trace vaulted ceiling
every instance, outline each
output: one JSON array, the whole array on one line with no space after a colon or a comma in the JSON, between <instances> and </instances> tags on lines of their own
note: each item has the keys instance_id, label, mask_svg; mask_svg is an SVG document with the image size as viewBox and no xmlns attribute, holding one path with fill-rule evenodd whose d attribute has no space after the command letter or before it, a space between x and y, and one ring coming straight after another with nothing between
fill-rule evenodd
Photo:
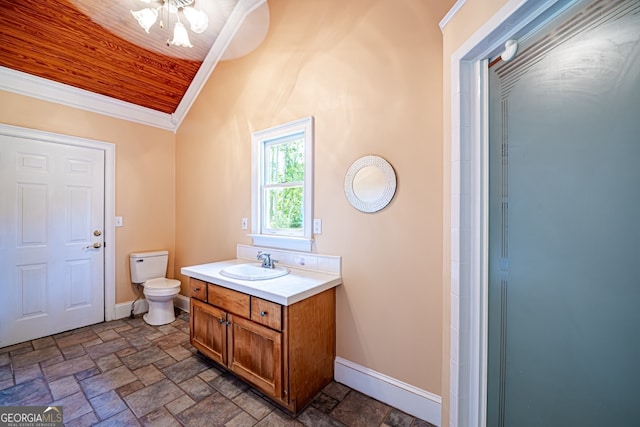
<instances>
[{"instance_id":1,"label":"vaulted ceiling","mask_svg":"<svg viewBox=\"0 0 640 427\"><path fill-rule=\"evenodd\" d=\"M69 86L154 111L171 115L180 110L186 111L185 101L190 103L219 60L240 55L255 48L266 35L269 18L265 0L194 0L193 6L209 15L208 29L201 35L188 31L193 48L168 45L176 18L174 14L165 13L157 19L165 24L163 29L157 22L147 34L130 11L161 6L162 0L0 0L0 66L8 69Z\"/></svg>"}]
</instances>

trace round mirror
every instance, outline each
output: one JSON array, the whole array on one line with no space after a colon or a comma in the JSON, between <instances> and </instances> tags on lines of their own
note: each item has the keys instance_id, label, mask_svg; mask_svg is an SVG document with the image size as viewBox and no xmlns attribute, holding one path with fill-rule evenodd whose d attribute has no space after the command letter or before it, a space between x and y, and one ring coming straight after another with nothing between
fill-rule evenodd
<instances>
[{"instance_id":1,"label":"round mirror","mask_svg":"<svg viewBox=\"0 0 640 427\"><path fill-rule=\"evenodd\" d=\"M353 179L353 191L356 197L363 202L370 203L377 201L384 193L386 185L386 179L384 174L381 170L374 166L365 166L356 173Z\"/></svg>"},{"instance_id":2,"label":"round mirror","mask_svg":"<svg viewBox=\"0 0 640 427\"><path fill-rule=\"evenodd\" d=\"M396 178L394 170L388 162L379 156L366 156L357 160L352 164L347 172L345 179L345 194L350 203L357 209L363 212L375 212L384 208L391 200L395 194L396 184Z\"/></svg>"}]
</instances>

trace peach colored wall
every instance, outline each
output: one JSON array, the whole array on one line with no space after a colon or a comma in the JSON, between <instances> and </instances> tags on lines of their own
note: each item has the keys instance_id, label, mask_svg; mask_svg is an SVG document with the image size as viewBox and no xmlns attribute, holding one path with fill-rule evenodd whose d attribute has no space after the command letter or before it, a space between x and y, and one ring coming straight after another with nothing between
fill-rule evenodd
<instances>
[{"instance_id":1,"label":"peach colored wall","mask_svg":"<svg viewBox=\"0 0 640 427\"><path fill-rule=\"evenodd\" d=\"M443 315L442 372L442 426L447 426L449 422L450 401L449 397L450 367L450 297L451 263L450 252L451 248L450 233L451 224L450 213L451 190L450 186L451 162L451 92L452 88L451 75L451 57L457 49L506 4L508 0L467 0L463 6L448 23L443 30L443 111L444 115L443 164L443 225L443 266L442 311Z\"/></svg>"},{"instance_id":2,"label":"peach colored wall","mask_svg":"<svg viewBox=\"0 0 640 427\"><path fill-rule=\"evenodd\" d=\"M130 252L158 249L167 249L174 254L175 222L175 135L171 132L23 96L8 92L0 91L0 123L114 143L116 147L116 214L124 217L124 227L116 228L116 303L131 301L137 296L130 282L128 256ZM170 265L169 273L174 272Z\"/></svg>"},{"instance_id":3,"label":"peach colored wall","mask_svg":"<svg viewBox=\"0 0 640 427\"><path fill-rule=\"evenodd\" d=\"M442 329L442 199L442 37L438 23L454 1L378 0L270 0L271 22L268 37L256 51L244 58L219 64L178 131L176 144L177 194L176 235L176 276L182 266L233 258L237 243L252 243L240 227L242 217L250 217L251 132L310 115L315 116L315 196L314 217L323 220L323 233L317 237L315 252L343 256L343 285L337 289L337 355L435 394L441 394ZM398 186L396 196L387 208L375 214L363 214L350 206L343 193L344 175L352 162L368 153L385 157L396 169Z\"/></svg>"}]
</instances>

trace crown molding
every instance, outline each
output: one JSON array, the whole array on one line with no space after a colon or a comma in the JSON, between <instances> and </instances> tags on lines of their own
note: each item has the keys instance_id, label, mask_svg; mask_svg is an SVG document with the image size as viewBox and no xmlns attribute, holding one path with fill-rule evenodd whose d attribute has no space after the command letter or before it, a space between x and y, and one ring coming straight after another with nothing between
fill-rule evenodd
<instances>
[{"instance_id":1,"label":"crown molding","mask_svg":"<svg viewBox=\"0 0 640 427\"><path fill-rule=\"evenodd\" d=\"M442 32L446 26L453 18L466 2L466 0L457 0L456 2L447 13L440 22L439 26Z\"/></svg>"},{"instance_id":2,"label":"crown molding","mask_svg":"<svg viewBox=\"0 0 640 427\"><path fill-rule=\"evenodd\" d=\"M168 114L67 85L0 66L0 90L11 92L116 118L176 132L183 120L229 44L240 28L246 16L268 0L239 0L231 14L184 95L176 110L173 114Z\"/></svg>"},{"instance_id":3,"label":"crown molding","mask_svg":"<svg viewBox=\"0 0 640 427\"><path fill-rule=\"evenodd\" d=\"M170 130L176 130L175 125L170 114L160 112L74 87L4 67L0 67L0 89L26 96L72 107L134 122Z\"/></svg>"}]
</instances>

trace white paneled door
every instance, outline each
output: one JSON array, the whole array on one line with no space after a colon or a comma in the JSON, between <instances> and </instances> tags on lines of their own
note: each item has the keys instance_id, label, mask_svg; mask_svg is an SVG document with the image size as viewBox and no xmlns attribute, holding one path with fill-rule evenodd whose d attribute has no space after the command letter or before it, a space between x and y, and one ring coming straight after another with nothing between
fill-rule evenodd
<instances>
[{"instance_id":1,"label":"white paneled door","mask_svg":"<svg viewBox=\"0 0 640 427\"><path fill-rule=\"evenodd\" d=\"M104 150L47 142L0 134L0 347L6 346L104 321Z\"/></svg>"}]
</instances>

